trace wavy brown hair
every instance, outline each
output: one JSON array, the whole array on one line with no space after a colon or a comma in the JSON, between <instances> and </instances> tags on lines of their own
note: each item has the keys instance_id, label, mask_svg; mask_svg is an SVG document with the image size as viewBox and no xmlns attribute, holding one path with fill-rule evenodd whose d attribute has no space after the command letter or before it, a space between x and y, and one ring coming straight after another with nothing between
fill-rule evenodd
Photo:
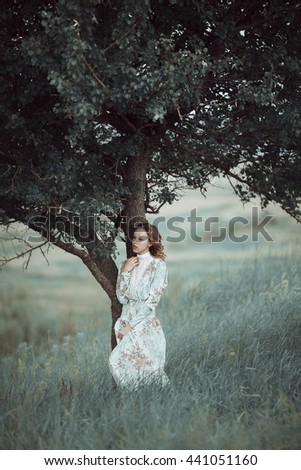
<instances>
[{"instance_id":1,"label":"wavy brown hair","mask_svg":"<svg viewBox=\"0 0 301 470\"><path fill-rule=\"evenodd\" d=\"M144 229L147 233L149 240L152 244L149 249L150 253L155 257L163 260L167 257L166 256L164 252L164 248L161 242L162 238L156 226L151 224L147 222L137 222L139 223L135 223L132 229L132 235L138 228Z\"/></svg>"}]
</instances>

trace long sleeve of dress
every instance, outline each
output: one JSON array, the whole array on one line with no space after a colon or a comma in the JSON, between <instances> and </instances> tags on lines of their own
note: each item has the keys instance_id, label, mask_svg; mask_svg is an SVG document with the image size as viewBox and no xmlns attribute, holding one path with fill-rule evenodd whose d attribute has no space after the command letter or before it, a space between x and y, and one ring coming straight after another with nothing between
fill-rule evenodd
<instances>
[{"instance_id":1,"label":"long sleeve of dress","mask_svg":"<svg viewBox=\"0 0 301 470\"><path fill-rule=\"evenodd\" d=\"M129 285L131 274L130 272L122 271L122 269L125 263L123 262L120 266L119 268L117 281L116 288L116 294L118 299L121 304L126 304L130 300Z\"/></svg>"},{"instance_id":2,"label":"long sleeve of dress","mask_svg":"<svg viewBox=\"0 0 301 470\"><path fill-rule=\"evenodd\" d=\"M145 318L153 314L156 306L157 306L164 291L167 286L168 281L167 278L167 270L166 263L163 261L157 265L154 273L154 277L151 283L148 295L145 299L137 300L139 304L139 308L135 315L129 323L132 328Z\"/></svg>"}]
</instances>

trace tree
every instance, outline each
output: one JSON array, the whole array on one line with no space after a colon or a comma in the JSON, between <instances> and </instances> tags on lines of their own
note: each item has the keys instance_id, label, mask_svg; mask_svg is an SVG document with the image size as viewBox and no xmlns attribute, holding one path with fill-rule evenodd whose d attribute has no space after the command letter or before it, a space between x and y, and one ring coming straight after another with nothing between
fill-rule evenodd
<instances>
[{"instance_id":1,"label":"tree","mask_svg":"<svg viewBox=\"0 0 301 470\"><path fill-rule=\"evenodd\" d=\"M299 1L183 0L66 0L38 2L6 1L1 13L1 177L1 223L6 225L20 221L60 248L81 258L111 299L113 324L121 311L115 293L117 270L114 259L116 237L121 236L128 241L128 227L148 213L157 213L163 204L172 202L179 197L178 187L198 188L204 194L212 178L218 175L226 176L243 202L258 194L263 207L274 201L300 222L300 180L301 174L300 139L301 5ZM126 253L131 254L129 242Z\"/></svg>"}]
</instances>

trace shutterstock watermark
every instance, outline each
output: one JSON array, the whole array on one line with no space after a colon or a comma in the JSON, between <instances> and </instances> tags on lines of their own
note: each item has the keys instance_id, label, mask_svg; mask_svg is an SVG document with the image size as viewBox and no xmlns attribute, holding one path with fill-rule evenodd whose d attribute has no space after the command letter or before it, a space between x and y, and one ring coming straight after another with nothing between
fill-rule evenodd
<instances>
[{"instance_id":1,"label":"shutterstock watermark","mask_svg":"<svg viewBox=\"0 0 301 470\"><path fill-rule=\"evenodd\" d=\"M194 242L200 243L205 242L220 243L228 239L235 243L242 243L247 241L258 242L260 236L266 241L270 242L274 241L266 229L266 226L273 220L273 215L266 215L259 221L259 211L258 207L252 207L250 219L243 216L234 216L229 219L227 223L222 223L220 216L211 216L204 218L200 215L197 215L197 209L192 209L188 217L173 216L167 219L164 217L157 217L153 222L160 232L160 224L164 224L170 233L164 240L173 243L185 241L188 237ZM248 227L248 231L242 229ZM200 235L200 229L202 229L202 235Z\"/></svg>"},{"instance_id":2,"label":"shutterstock watermark","mask_svg":"<svg viewBox=\"0 0 301 470\"><path fill-rule=\"evenodd\" d=\"M267 214L260 214L259 207L253 206L249 218L241 215L231 217L227 222L220 216L204 217L197 213L197 208L191 209L187 217L181 216L173 216L169 217L159 216L152 220L152 224L156 226L167 243L179 243L187 240L199 243L221 243L228 239L233 243L256 242L263 240L270 243L274 241L268 230L268 226L274 216ZM94 243L99 236L103 242L112 242L114 223L105 214L85 217L66 212L62 213L60 208L51 207L47 216L32 216L29 222L29 226L33 227L47 237L48 234L66 234L70 237L85 244ZM138 225L141 218L137 217L130 219L121 216L119 222L129 238L132 226ZM29 235L28 242L41 241L40 236ZM117 240L122 240L121 235L117 235Z\"/></svg>"}]
</instances>

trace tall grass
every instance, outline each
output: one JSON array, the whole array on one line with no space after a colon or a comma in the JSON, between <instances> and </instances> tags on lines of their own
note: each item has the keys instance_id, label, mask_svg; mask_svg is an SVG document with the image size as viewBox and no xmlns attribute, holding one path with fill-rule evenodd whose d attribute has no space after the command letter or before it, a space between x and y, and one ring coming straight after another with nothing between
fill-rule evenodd
<instances>
[{"instance_id":1,"label":"tall grass","mask_svg":"<svg viewBox=\"0 0 301 470\"><path fill-rule=\"evenodd\" d=\"M110 348L108 331L104 333L89 329L64 337L63 341L48 339L38 346L22 341L15 352L1 359L0 398L0 448L5 449L299 449L301 441L301 353L300 283L301 273L300 259L293 255L284 257L271 256L234 265L229 262L204 276L188 290L180 285L176 278L171 279L170 286L158 309L158 316L162 322L167 339L167 360L166 369L171 381L170 387L164 390L142 387L137 392L123 393L113 387L107 363Z\"/></svg>"}]
</instances>

